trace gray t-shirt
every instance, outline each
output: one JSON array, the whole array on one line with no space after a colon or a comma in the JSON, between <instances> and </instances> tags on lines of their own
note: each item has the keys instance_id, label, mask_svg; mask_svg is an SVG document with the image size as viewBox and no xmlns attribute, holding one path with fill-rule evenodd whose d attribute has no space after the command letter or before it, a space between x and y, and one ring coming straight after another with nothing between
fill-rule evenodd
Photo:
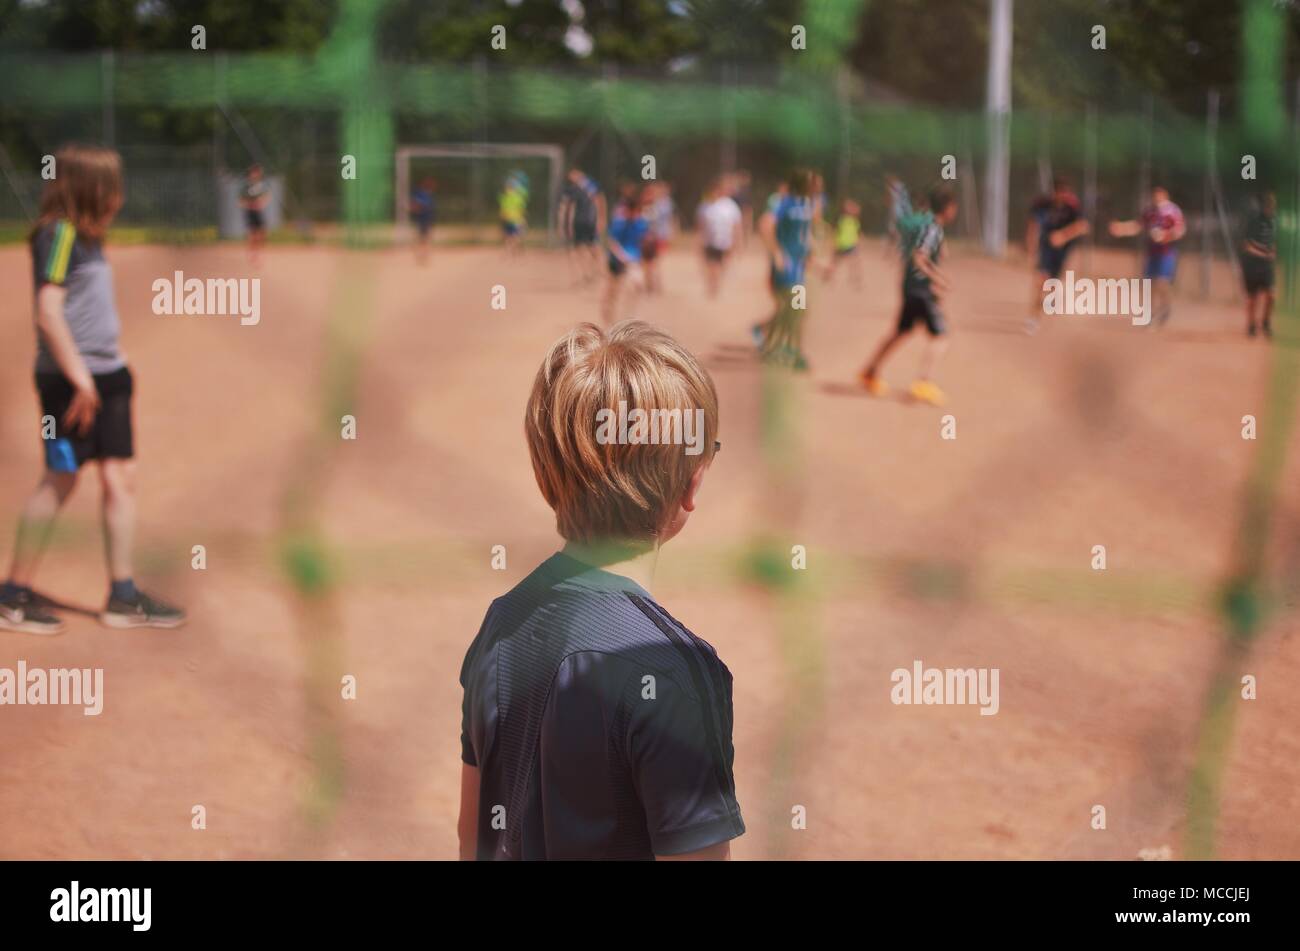
<instances>
[{"instance_id":1,"label":"gray t-shirt","mask_svg":"<svg viewBox=\"0 0 1300 951\"><path fill-rule=\"evenodd\" d=\"M119 349L120 323L115 304L111 269L104 257L102 244L79 237L70 221L60 220L42 225L31 241L35 293L46 284L54 284L66 288L64 316L78 350L91 373L97 375L115 372L126 365ZM35 369L39 373L61 373L43 338L38 335L38 352Z\"/></svg>"}]
</instances>

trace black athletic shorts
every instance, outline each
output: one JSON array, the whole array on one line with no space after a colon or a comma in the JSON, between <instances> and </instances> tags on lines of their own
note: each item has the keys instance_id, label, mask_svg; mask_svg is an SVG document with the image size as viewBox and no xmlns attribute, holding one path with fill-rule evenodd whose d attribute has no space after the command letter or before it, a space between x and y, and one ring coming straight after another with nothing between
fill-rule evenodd
<instances>
[{"instance_id":1,"label":"black athletic shorts","mask_svg":"<svg viewBox=\"0 0 1300 951\"><path fill-rule=\"evenodd\" d=\"M575 246L588 246L594 244L597 238L595 222L586 222L574 221L573 226L573 234L572 241Z\"/></svg>"},{"instance_id":2,"label":"black athletic shorts","mask_svg":"<svg viewBox=\"0 0 1300 951\"><path fill-rule=\"evenodd\" d=\"M66 430L63 420L73 397L73 387L62 374L36 373L36 383L41 405L43 438L47 470L61 472L74 472L87 461L108 458L131 459L134 455L134 446L131 404L133 393L133 378L128 368L124 367L114 372L93 377L102 403L89 430L82 434ZM53 439L45 438L45 416L53 417Z\"/></svg>"},{"instance_id":3,"label":"black athletic shorts","mask_svg":"<svg viewBox=\"0 0 1300 951\"><path fill-rule=\"evenodd\" d=\"M1249 255L1243 255L1241 263L1245 288L1248 296L1267 291L1272 290L1275 284L1275 269L1273 261Z\"/></svg>"},{"instance_id":4,"label":"black athletic shorts","mask_svg":"<svg viewBox=\"0 0 1300 951\"><path fill-rule=\"evenodd\" d=\"M622 276L627 271L627 265L619 258L612 253L607 256L608 269L610 274L616 277Z\"/></svg>"},{"instance_id":5,"label":"black athletic shorts","mask_svg":"<svg viewBox=\"0 0 1300 951\"><path fill-rule=\"evenodd\" d=\"M946 332L946 323L938 302L931 292L912 292L905 295L898 323L898 332L903 333L909 332L918 320L923 320L927 330L932 336L940 336Z\"/></svg>"},{"instance_id":6,"label":"black athletic shorts","mask_svg":"<svg viewBox=\"0 0 1300 951\"><path fill-rule=\"evenodd\" d=\"M708 246L704 247L704 254L707 261L714 262L720 262L724 260L729 250Z\"/></svg>"},{"instance_id":7,"label":"black athletic shorts","mask_svg":"<svg viewBox=\"0 0 1300 951\"><path fill-rule=\"evenodd\" d=\"M248 209L245 212L246 224L249 231L261 231L265 230L265 220L262 210Z\"/></svg>"},{"instance_id":8,"label":"black athletic shorts","mask_svg":"<svg viewBox=\"0 0 1300 951\"><path fill-rule=\"evenodd\" d=\"M1058 249L1048 246L1040 248L1038 256L1037 271L1050 279L1060 279L1067 257L1067 249L1063 247Z\"/></svg>"}]
</instances>

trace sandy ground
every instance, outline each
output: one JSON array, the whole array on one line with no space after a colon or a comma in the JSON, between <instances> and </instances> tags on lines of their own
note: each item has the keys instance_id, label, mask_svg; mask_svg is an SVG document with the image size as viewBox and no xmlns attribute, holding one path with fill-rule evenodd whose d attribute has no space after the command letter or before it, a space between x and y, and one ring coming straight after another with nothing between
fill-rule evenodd
<instances>
[{"instance_id":1,"label":"sandy ground","mask_svg":"<svg viewBox=\"0 0 1300 951\"><path fill-rule=\"evenodd\" d=\"M661 556L655 594L673 614L714 644L735 675L737 791L750 831L733 845L736 858L1133 858L1149 847L1182 855L1188 773L1202 700L1222 635L1215 591L1231 567L1245 484L1259 444L1241 439L1242 415L1274 420L1265 403L1270 346L1245 339L1224 271L1204 302L1189 259L1173 323L1160 333L1101 318L1057 318L1033 339L1018 332L1029 291L1024 267L953 254L952 347L938 377L951 399L943 410L860 394L852 379L896 311L895 264L871 245L864 290L812 281L807 342L814 370L784 388L794 437L786 452L800 474L797 504L776 509L763 476L760 417L764 373L746 347L748 326L768 308L757 248L735 261L719 302L705 301L697 258L683 249L666 257L663 295L639 302L636 315L661 324L706 358L721 392L724 446L689 527ZM103 667L106 699L98 718L69 707L0 707L0 857L452 857L458 784L459 664L488 604L558 546L551 516L536 490L520 430L525 397L545 347L576 321L596 318L598 288L574 286L564 255L534 251L514 261L491 249L446 249L420 268L405 251L353 254L322 248L271 248L262 268L262 322L153 316L151 282L161 276L249 276L239 247L112 249L126 347L136 375L141 508L139 575L145 585L188 605L193 620L182 632L111 632L76 614L61 638L0 637L0 666ZM1291 432L1268 569L1278 599L1248 663L1260 696L1240 703L1220 809L1219 855L1300 859L1300 646L1294 609L1300 578L1300 467ZM326 681L357 677L357 699L336 701L343 785L323 823L305 819L318 773L304 685L311 640L275 551L285 487L307 479L321 485L321 522L341 580L328 612L340 640ZM0 345L8 369L0 378L0 547L9 550L14 516L39 469L25 249L0 249ZM93 610L105 594L94 469L88 471L39 577L43 591ZM316 472L302 473L301 446L324 417L324 328L332 316L359 334L358 440L339 443ZM986 718L973 706L893 706L889 673L912 664L1000 669L1000 712ZM785 609L743 569L745 547L762 534L809 552L797 609ZM886 372L905 388L921 346L910 342ZM1133 256L1096 254L1097 270L1126 275ZM1092 547L1106 545L1108 570L1091 570ZM207 570L190 569L195 544L207 546ZM506 546L507 569L491 569L492 546ZM1090 828L1093 806L1106 806L1107 829ZM955 417L957 439L941 439L942 415ZM506 310L490 307L495 284L508 290ZM208 828L191 829L192 807L202 804ZM806 807L807 828L791 828L792 807Z\"/></svg>"}]
</instances>

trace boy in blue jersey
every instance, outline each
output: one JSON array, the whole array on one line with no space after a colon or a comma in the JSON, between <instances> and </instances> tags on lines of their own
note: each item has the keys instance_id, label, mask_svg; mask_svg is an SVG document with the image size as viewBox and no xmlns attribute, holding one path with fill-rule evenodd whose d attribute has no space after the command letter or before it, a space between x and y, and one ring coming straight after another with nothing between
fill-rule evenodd
<instances>
[{"instance_id":1,"label":"boy in blue jersey","mask_svg":"<svg viewBox=\"0 0 1300 951\"><path fill-rule=\"evenodd\" d=\"M612 325L616 318L624 286L629 284L633 295L645 287L641 263L644 244L651 224L644 213L644 195L634 184L626 183L620 188L620 200L610 220L607 237L609 279L602 305L602 318L606 326Z\"/></svg>"},{"instance_id":2,"label":"boy in blue jersey","mask_svg":"<svg viewBox=\"0 0 1300 951\"><path fill-rule=\"evenodd\" d=\"M889 353L921 322L930 334L917 378L909 391L915 400L941 406L945 397L932 380L932 373L946 347L946 322L939 304L951 288L947 278L939 267L945 227L954 221L958 210L954 195L946 188L934 188L929 195L929 209L914 211L901 184L894 183L893 209L897 217L895 225L903 258L903 302L896 327L882 343L861 375L862 384L872 395L884 395L889 389L880 375L880 370Z\"/></svg>"},{"instance_id":3,"label":"boy in blue jersey","mask_svg":"<svg viewBox=\"0 0 1300 951\"><path fill-rule=\"evenodd\" d=\"M693 355L668 335L644 322L623 322L607 332L585 323L556 342L540 365L526 409L524 428L536 480L565 545L490 606L462 666L460 858L504 860L727 859L730 842L745 831L734 784L732 676L712 646L670 615L651 593L659 550L685 528L717 450L719 410L715 384ZM664 420L650 429L659 438L616 437L612 420L629 412Z\"/></svg>"},{"instance_id":4,"label":"boy in blue jersey","mask_svg":"<svg viewBox=\"0 0 1300 951\"><path fill-rule=\"evenodd\" d=\"M803 302L795 298L804 285L806 266L812 247L812 234L818 206L813 190L816 175L808 170L797 169L788 177L786 193L775 197L759 222L759 233L769 253L769 283L777 303L775 312L766 324L755 328L763 334L758 346L764 358L788 363L796 370L808 370L808 362L802 350L802 324L805 312Z\"/></svg>"},{"instance_id":5,"label":"boy in blue jersey","mask_svg":"<svg viewBox=\"0 0 1300 951\"><path fill-rule=\"evenodd\" d=\"M437 206L436 199L436 183L432 177L425 177L411 193L409 210L412 223L416 226L418 239L417 248L417 262L421 264L426 262L433 227L436 221Z\"/></svg>"}]
</instances>

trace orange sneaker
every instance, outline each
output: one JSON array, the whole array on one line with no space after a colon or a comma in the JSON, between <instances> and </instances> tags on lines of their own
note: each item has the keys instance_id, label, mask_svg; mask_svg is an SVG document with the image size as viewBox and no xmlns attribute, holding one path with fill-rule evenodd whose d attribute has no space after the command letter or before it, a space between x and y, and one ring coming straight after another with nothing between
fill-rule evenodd
<instances>
[{"instance_id":1,"label":"orange sneaker","mask_svg":"<svg viewBox=\"0 0 1300 951\"><path fill-rule=\"evenodd\" d=\"M943 392L933 383L927 380L916 380L910 388L910 394L914 399L935 406L942 406L945 398Z\"/></svg>"},{"instance_id":2,"label":"orange sneaker","mask_svg":"<svg viewBox=\"0 0 1300 951\"><path fill-rule=\"evenodd\" d=\"M864 389L873 396L884 396L889 392L889 388L886 382L878 376L870 374L864 370L859 376L859 380Z\"/></svg>"}]
</instances>

